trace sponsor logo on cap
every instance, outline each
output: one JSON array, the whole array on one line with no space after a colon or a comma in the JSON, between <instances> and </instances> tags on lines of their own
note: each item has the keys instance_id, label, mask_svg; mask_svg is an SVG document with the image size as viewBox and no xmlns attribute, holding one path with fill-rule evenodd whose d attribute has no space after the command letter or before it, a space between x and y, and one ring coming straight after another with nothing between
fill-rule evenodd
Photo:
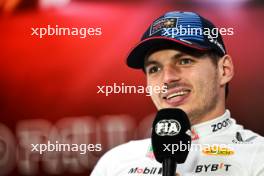
<instances>
[{"instance_id":1,"label":"sponsor logo on cap","mask_svg":"<svg viewBox=\"0 0 264 176\"><path fill-rule=\"evenodd\" d=\"M220 43L210 35L207 35L209 42L210 42L214 44L219 48L220 48L221 51L225 54L226 53L222 44Z\"/></svg>"},{"instance_id":2,"label":"sponsor logo on cap","mask_svg":"<svg viewBox=\"0 0 264 176\"><path fill-rule=\"evenodd\" d=\"M176 18L169 17L171 18L163 18L159 19L152 24L150 28L150 32L149 34L150 36L160 31L161 29L166 28L172 28L176 27L177 23L177 18L175 17Z\"/></svg>"},{"instance_id":3,"label":"sponsor logo on cap","mask_svg":"<svg viewBox=\"0 0 264 176\"><path fill-rule=\"evenodd\" d=\"M173 136L177 135L180 131L181 130L181 126L179 122L176 120L172 119L169 119L165 120L161 120L156 124L155 129L156 134L160 136Z\"/></svg>"},{"instance_id":4,"label":"sponsor logo on cap","mask_svg":"<svg viewBox=\"0 0 264 176\"><path fill-rule=\"evenodd\" d=\"M205 147L202 151L204 154L214 156L226 156L233 155L235 153L234 150L230 149L226 147L216 146L212 146L208 147Z\"/></svg>"}]
</instances>

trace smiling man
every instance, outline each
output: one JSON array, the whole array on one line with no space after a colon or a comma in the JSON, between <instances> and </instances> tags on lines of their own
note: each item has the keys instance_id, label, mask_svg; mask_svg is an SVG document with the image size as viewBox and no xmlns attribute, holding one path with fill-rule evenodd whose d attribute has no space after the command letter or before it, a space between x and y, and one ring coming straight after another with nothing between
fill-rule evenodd
<instances>
[{"instance_id":1,"label":"smiling man","mask_svg":"<svg viewBox=\"0 0 264 176\"><path fill-rule=\"evenodd\" d=\"M153 86L161 86L166 85L168 89L166 93L154 94L151 98L158 109L175 107L183 109L188 114L192 124L200 123L221 115L224 114L225 108L225 89L226 85L231 79L233 75L233 67L231 59L228 55L224 56L217 65L212 59L220 60L220 56L218 58L211 56L206 52L199 56L195 56L195 53L191 53L187 51L180 50L175 48L176 49L165 49L154 52L146 58L144 68L146 73L148 85Z\"/></svg>"},{"instance_id":2,"label":"smiling man","mask_svg":"<svg viewBox=\"0 0 264 176\"><path fill-rule=\"evenodd\" d=\"M235 120L231 118L230 111L226 109L226 99L228 92L228 85L234 74L234 70L231 57L226 52L225 47L220 33L214 34L207 31L214 30L217 28L208 20L193 12L169 12L154 21L144 34L139 44L130 53L127 60L127 65L132 68L143 70L146 76L148 86L166 86L167 92L153 93L151 97L158 110L165 108L179 108L183 110L187 113L192 125L192 149L198 149L193 146L199 145L198 150L191 150L185 163L177 166L177 176L195 175L256 176L264 176L264 139L259 135L249 130L245 130L241 125L236 124ZM151 156L152 150L150 138L145 140L133 141L119 146L106 153L99 161L91 176L152 175L161 175L161 165Z\"/></svg>"}]
</instances>

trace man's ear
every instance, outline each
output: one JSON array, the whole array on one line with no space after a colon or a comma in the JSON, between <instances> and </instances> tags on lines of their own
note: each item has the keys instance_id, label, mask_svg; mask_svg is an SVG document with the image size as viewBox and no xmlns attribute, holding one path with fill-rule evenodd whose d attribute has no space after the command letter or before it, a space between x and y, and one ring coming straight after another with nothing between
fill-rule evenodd
<instances>
[{"instance_id":1,"label":"man's ear","mask_svg":"<svg viewBox=\"0 0 264 176\"><path fill-rule=\"evenodd\" d=\"M223 85L224 85L230 81L234 75L234 68L231 56L227 55L225 55L219 60L218 65L220 80L220 84Z\"/></svg>"}]
</instances>

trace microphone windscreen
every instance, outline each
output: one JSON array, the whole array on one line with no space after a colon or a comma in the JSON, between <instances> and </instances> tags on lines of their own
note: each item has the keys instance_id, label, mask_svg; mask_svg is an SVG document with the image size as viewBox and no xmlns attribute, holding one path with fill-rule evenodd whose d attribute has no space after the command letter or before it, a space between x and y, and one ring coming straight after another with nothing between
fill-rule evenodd
<instances>
[{"instance_id":1,"label":"microphone windscreen","mask_svg":"<svg viewBox=\"0 0 264 176\"><path fill-rule=\"evenodd\" d=\"M168 108L166 109L162 109L158 111L152 125L152 134L151 139L154 155L157 161L161 163L167 158L172 158L178 163L184 163L188 155L191 144L191 137L190 122L186 113L180 109Z\"/></svg>"}]
</instances>

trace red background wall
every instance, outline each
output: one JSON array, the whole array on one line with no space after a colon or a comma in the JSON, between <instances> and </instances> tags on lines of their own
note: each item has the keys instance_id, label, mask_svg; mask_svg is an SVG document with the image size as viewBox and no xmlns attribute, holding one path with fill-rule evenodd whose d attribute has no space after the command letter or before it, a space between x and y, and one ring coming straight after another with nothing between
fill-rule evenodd
<instances>
[{"instance_id":1,"label":"red background wall","mask_svg":"<svg viewBox=\"0 0 264 176\"><path fill-rule=\"evenodd\" d=\"M36 10L16 13L12 15L4 15L0 17L0 122L6 126L14 132L19 122L26 119L44 119L54 124L64 117L91 116L96 119L105 115L114 115L125 114L130 116L137 125L142 118L154 112L155 108L148 96L135 94L111 95L107 97L102 94L97 94L97 85L113 85L113 83L124 83L128 85L145 85L145 79L142 72L129 69L125 64L125 57L131 47L138 41L148 24L161 14L170 10L180 10L197 12L213 21L219 27L234 27L234 35L224 37L226 47L228 52L233 58L235 66L235 76L231 84L228 105L233 117L244 126L264 135L263 123L264 103L262 92L264 88L263 75L263 46L264 12L262 7L252 6L208 6L174 3L135 3L75 2L65 7L56 9ZM101 27L103 35L95 37L90 37L83 39L71 36L49 36L41 39L31 35L31 27L45 27L49 24L64 27Z\"/></svg>"}]
</instances>

